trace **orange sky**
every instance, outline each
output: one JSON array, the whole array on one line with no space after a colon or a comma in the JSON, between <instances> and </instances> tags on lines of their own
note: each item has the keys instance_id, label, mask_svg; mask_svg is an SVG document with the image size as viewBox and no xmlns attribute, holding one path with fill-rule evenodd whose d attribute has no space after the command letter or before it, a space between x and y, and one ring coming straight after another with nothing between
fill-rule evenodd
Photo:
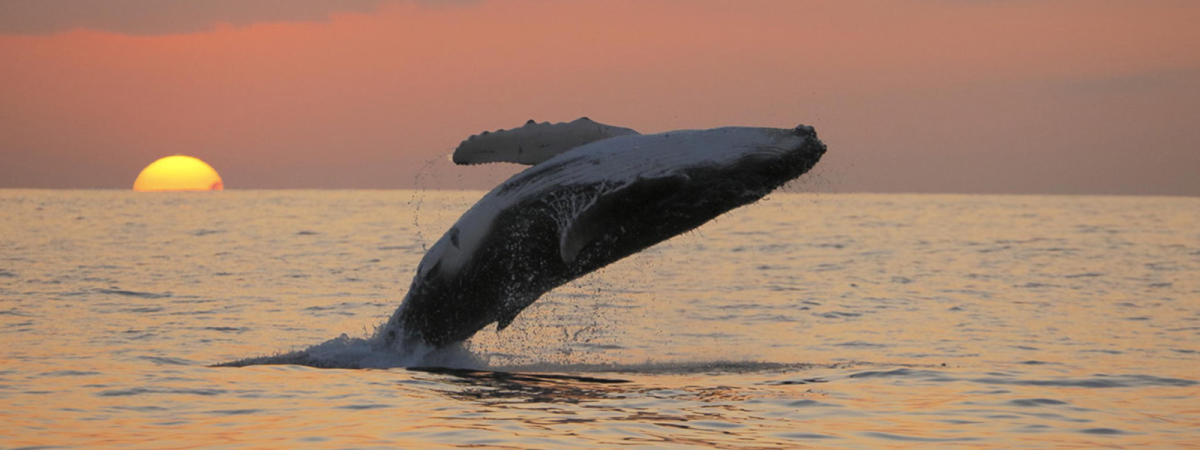
<instances>
[{"instance_id":1,"label":"orange sky","mask_svg":"<svg viewBox=\"0 0 1200 450\"><path fill-rule=\"evenodd\" d=\"M0 7L0 188L128 188L143 167L164 155L189 154L211 163L230 188L333 188L492 187L482 168L437 167L441 177L416 179L419 168L479 130L514 127L529 119L564 121L582 116L647 132L732 125L791 127L799 123L814 124L831 149L808 188L835 191L1145 194L1200 195L1200 26L1200 4L1192 0L979 0L699 1L695 0L487 1L346 0L317 2L112 0L104 2L14 0Z\"/></svg>"}]
</instances>

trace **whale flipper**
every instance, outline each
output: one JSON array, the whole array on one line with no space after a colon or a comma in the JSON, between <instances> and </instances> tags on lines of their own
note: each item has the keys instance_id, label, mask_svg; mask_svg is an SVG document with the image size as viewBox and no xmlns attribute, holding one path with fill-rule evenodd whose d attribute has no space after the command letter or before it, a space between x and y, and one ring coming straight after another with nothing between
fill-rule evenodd
<instances>
[{"instance_id":1,"label":"whale flipper","mask_svg":"<svg viewBox=\"0 0 1200 450\"><path fill-rule=\"evenodd\" d=\"M597 196L586 206L580 209L561 231L559 248L562 261L568 264L573 263L580 251L590 244L618 230L633 216L653 213L659 203L671 197L684 188L689 179L686 175L677 174L670 176L650 178L639 178L623 186Z\"/></svg>"},{"instance_id":2,"label":"whale flipper","mask_svg":"<svg viewBox=\"0 0 1200 450\"><path fill-rule=\"evenodd\" d=\"M497 325L497 331L502 331L508 327L523 310L537 300L537 296L526 296L510 299L507 300L499 309L496 321Z\"/></svg>"},{"instance_id":3,"label":"whale flipper","mask_svg":"<svg viewBox=\"0 0 1200 450\"><path fill-rule=\"evenodd\" d=\"M540 123L530 120L524 126L508 130L501 130L474 135L463 141L455 150L452 159L456 164L465 165L500 162L534 165L574 148L593 142L619 136L640 134L632 129L607 125L593 121L585 116L574 121L554 124L548 122Z\"/></svg>"}]
</instances>

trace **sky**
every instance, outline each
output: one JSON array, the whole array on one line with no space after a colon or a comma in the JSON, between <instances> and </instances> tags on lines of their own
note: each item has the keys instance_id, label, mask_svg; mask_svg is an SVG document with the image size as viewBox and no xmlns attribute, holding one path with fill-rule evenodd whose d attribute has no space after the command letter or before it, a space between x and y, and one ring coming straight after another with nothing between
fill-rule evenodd
<instances>
[{"instance_id":1,"label":"sky","mask_svg":"<svg viewBox=\"0 0 1200 450\"><path fill-rule=\"evenodd\" d=\"M291 0L0 0L0 188L130 188L141 169L160 157L182 154L198 157L219 170L227 189L356 188L489 188L517 168L455 167L444 160L460 141L480 131L519 126L528 120L559 122L582 117L647 133L734 125L778 127L813 124L830 149L801 190L836 192L1176 195L1200 196L1200 2L1193 0L577 0Z\"/></svg>"}]
</instances>

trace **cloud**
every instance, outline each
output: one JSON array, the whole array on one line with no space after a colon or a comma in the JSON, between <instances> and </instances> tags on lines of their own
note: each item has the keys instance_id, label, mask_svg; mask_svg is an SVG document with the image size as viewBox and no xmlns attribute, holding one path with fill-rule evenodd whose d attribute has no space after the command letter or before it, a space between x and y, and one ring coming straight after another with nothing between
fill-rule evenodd
<instances>
[{"instance_id":1,"label":"cloud","mask_svg":"<svg viewBox=\"0 0 1200 450\"><path fill-rule=\"evenodd\" d=\"M77 29L99 30L134 35L186 34L211 30L219 24L242 26L264 22L318 22L327 20L334 13L369 13L378 9L380 5L394 0L2 0L0 4L0 34L45 35ZM402 0L431 5L438 4L469 3L468 1Z\"/></svg>"}]
</instances>

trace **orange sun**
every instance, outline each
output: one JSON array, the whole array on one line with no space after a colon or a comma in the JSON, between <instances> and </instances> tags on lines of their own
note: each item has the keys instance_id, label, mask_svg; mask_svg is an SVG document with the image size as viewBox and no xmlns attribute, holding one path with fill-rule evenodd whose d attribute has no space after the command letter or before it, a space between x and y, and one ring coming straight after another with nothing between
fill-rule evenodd
<instances>
[{"instance_id":1,"label":"orange sun","mask_svg":"<svg viewBox=\"0 0 1200 450\"><path fill-rule=\"evenodd\" d=\"M174 155L156 160L141 171L133 185L133 190L141 192L168 191L214 191L223 189L223 184L219 175L210 165L194 157L179 155Z\"/></svg>"}]
</instances>

